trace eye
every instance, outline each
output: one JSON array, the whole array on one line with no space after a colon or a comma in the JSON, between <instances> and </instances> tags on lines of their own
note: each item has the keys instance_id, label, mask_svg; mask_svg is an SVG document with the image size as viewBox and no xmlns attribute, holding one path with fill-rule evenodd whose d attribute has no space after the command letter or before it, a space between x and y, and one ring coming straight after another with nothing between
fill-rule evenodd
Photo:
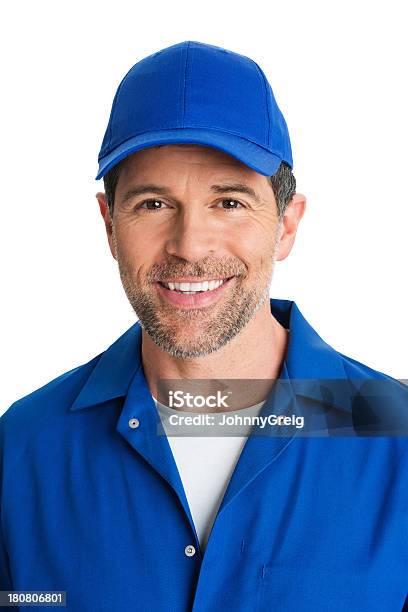
<instances>
[{"instance_id":1,"label":"eye","mask_svg":"<svg viewBox=\"0 0 408 612\"><path fill-rule=\"evenodd\" d=\"M229 211L232 210L236 210L239 206L242 207L243 205L238 201L234 199L229 198L225 198L218 202L222 205L224 205L224 203L228 203L226 207L222 206L225 210Z\"/></svg>"},{"instance_id":2,"label":"eye","mask_svg":"<svg viewBox=\"0 0 408 612\"><path fill-rule=\"evenodd\" d=\"M162 210L161 204L162 205L165 203L160 200L155 198L151 198L151 199L146 200L136 207L138 209L146 210L150 212L154 212Z\"/></svg>"}]
</instances>

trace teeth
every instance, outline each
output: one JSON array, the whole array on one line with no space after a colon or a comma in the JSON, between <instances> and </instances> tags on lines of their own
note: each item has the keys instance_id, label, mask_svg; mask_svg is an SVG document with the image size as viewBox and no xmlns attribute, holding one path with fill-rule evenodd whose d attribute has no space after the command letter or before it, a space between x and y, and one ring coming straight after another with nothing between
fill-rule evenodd
<instances>
[{"instance_id":1,"label":"teeth","mask_svg":"<svg viewBox=\"0 0 408 612\"><path fill-rule=\"evenodd\" d=\"M185 282L181 283L167 283L163 282L163 286L164 285L171 290L176 290L188 294L193 294L199 292L211 291L219 287L224 283L226 279L221 280L216 280L206 281L198 283L189 283Z\"/></svg>"}]
</instances>

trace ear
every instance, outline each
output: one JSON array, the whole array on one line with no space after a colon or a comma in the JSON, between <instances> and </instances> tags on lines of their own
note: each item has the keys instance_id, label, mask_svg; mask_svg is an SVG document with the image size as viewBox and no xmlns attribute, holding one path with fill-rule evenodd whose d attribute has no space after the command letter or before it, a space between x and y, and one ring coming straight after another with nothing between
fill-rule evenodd
<instances>
[{"instance_id":1,"label":"ear","mask_svg":"<svg viewBox=\"0 0 408 612\"><path fill-rule=\"evenodd\" d=\"M97 200L99 204L100 212L103 218L107 235L109 245L112 256L117 260L116 254L116 250L113 238L112 225L112 220L107 202L105 193L99 191L96 195Z\"/></svg>"},{"instance_id":2,"label":"ear","mask_svg":"<svg viewBox=\"0 0 408 612\"><path fill-rule=\"evenodd\" d=\"M278 240L276 260L280 261L286 258L291 251L295 240L298 224L303 216L306 208L306 197L300 193L295 193L285 210L281 225L280 233L278 237Z\"/></svg>"}]
</instances>

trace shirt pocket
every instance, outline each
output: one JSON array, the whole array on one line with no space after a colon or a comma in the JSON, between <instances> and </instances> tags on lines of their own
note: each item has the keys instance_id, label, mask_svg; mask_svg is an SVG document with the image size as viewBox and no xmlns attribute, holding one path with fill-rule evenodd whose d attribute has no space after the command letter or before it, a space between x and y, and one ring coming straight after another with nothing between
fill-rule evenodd
<instances>
[{"instance_id":1,"label":"shirt pocket","mask_svg":"<svg viewBox=\"0 0 408 612\"><path fill-rule=\"evenodd\" d=\"M325 567L318 568L288 567L280 565L263 565L260 586L258 612L311 612L379 612L401 612L403 608L407 589L402 572L393 572L390 568L386 573L363 568L355 569L332 569Z\"/></svg>"}]
</instances>

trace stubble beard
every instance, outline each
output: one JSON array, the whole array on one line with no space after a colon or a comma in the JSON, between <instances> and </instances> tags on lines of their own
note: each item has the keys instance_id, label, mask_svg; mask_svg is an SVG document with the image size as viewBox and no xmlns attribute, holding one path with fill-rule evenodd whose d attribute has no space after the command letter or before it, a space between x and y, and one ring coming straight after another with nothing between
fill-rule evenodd
<instances>
[{"instance_id":1,"label":"stubble beard","mask_svg":"<svg viewBox=\"0 0 408 612\"><path fill-rule=\"evenodd\" d=\"M179 264L176 269L172 266L160 267L163 278L182 276L195 276L203 278L224 278L235 275L232 286L226 289L226 294L215 304L208 307L184 310L166 303L159 297L155 284L147 279L136 281L132 266L122 256L116 245L117 260L122 284L127 297L143 329L158 347L175 358L183 360L206 356L219 350L232 340L251 320L269 298L269 294L276 257L276 242L275 244L268 268L257 273L247 288L246 271L244 264L238 260L232 259L224 262L216 261L216 268L212 272L210 260L205 259L200 263L192 263L181 272Z\"/></svg>"}]
</instances>

